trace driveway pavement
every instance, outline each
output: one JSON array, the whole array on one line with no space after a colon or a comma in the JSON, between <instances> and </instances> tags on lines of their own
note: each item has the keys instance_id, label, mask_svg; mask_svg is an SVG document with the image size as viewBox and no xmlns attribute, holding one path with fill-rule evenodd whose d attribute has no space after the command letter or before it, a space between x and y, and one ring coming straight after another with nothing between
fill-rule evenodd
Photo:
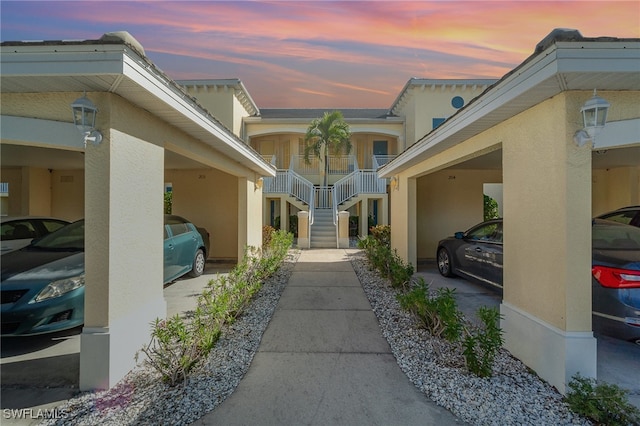
<instances>
[{"instance_id":1,"label":"driveway pavement","mask_svg":"<svg viewBox=\"0 0 640 426\"><path fill-rule=\"evenodd\" d=\"M629 391L629 402L640 408L640 345L638 345L596 334L597 342L597 374L598 380L617 385ZM457 278L445 278L439 274L435 264L428 263L419 266L417 275L422 277L434 289L441 287L456 288L456 297L460 310L464 312L467 317L472 318L478 307L486 306L499 308L501 297L494 291L484 286Z\"/></svg>"}]
</instances>

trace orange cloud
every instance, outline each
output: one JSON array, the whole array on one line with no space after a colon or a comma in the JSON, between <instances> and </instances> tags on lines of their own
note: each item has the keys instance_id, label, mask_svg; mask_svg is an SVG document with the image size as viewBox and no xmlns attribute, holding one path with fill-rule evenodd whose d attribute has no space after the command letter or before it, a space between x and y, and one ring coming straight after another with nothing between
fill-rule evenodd
<instances>
[{"instance_id":1,"label":"orange cloud","mask_svg":"<svg viewBox=\"0 0 640 426\"><path fill-rule=\"evenodd\" d=\"M4 38L9 34L28 34L30 39L99 38L101 32L127 30L142 43L148 56L173 78L241 78L260 107L287 107L307 102L309 107L327 101L336 102L336 107L364 105L388 107L409 77L440 78L500 78L532 54L537 43L555 28L576 28L586 36L640 37L639 1L583 1L300 1L161 1L147 2L39 2L37 8L27 8L28 2L3 2L2 25Z\"/></svg>"}]
</instances>

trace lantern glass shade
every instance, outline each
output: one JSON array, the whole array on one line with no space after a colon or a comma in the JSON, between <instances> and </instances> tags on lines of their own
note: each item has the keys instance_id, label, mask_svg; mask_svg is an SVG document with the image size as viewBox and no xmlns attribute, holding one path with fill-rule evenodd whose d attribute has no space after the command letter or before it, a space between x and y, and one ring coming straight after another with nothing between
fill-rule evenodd
<instances>
[{"instance_id":1,"label":"lantern glass shade","mask_svg":"<svg viewBox=\"0 0 640 426\"><path fill-rule=\"evenodd\" d=\"M83 133L88 133L95 129L95 123L97 108L85 95L84 97L78 99L71 104L75 126Z\"/></svg>"},{"instance_id":2,"label":"lantern glass shade","mask_svg":"<svg viewBox=\"0 0 640 426\"><path fill-rule=\"evenodd\" d=\"M602 98L596 95L594 90L594 96L585 103L581 110L583 117L583 122L585 130L603 128L606 122L607 115L610 104Z\"/></svg>"}]
</instances>

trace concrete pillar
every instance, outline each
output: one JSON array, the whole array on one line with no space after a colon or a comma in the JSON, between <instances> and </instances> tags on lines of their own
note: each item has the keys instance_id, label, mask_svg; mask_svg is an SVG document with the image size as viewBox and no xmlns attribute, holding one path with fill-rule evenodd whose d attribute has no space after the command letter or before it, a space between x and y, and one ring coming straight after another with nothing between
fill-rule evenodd
<instances>
[{"instance_id":1,"label":"concrete pillar","mask_svg":"<svg viewBox=\"0 0 640 426\"><path fill-rule=\"evenodd\" d=\"M349 248L349 211L341 211L338 215L338 248Z\"/></svg>"},{"instance_id":2,"label":"concrete pillar","mask_svg":"<svg viewBox=\"0 0 640 426\"><path fill-rule=\"evenodd\" d=\"M166 303L163 297L163 192L164 158L163 148L112 129L98 146L87 144L85 159L85 276L85 323L81 337L80 370L80 390L109 389L135 366L135 353L150 340L150 322L166 316Z\"/></svg>"},{"instance_id":3,"label":"concrete pillar","mask_svg":"<svg viewBox=\"0 0 640 426\"><path fill-rule=\"evenodd\" d=\"M261 247L262 243L262 191L256 186L254 181L246 177L238 177L238 260L242 259L244 252L244 248L247 246Z\"/></svg>"},{"instance_id":4,"label":"concrete pillar","mask_svg":"<svg viewBox=\"0 0 640 426\"><path fill-rule=\"evenodd\" d=\"M369 234L368 229L369 229L368 222L369 211L368 206L368 199L364 199L360 202L361 208L360 207L359 228L359 236L365 237Z\"/></svg>"},{"instance_id":5,"label":"concrete pillar","mask_svg":"<svg viewBox=\"0 0 640 426\"><path fill-rule=\"evenodd\" d=\"M400 176L396 184L392 185L392 192L391 197L393 201L391 204L391 228L392 230L391 243L392 248L396 249L399 256L404 260L412 264L415 268L417 265L417 213L416 209L417 201L417 182L415 178L408 178Z\"/></svg>"},{"instance_id":6,"label":"concrete pillar","mask_svg":"<svg viewBox=\"0 0 640 426\"><path fill-rule=\"evenodd\" d=\"M389 199L387 195L386 194L380 199L379 214L379 224L382 225L388 225L389 223Z\"/></svg>"},{"instance_id":7,"label":"concrete pillar","mask_svg":"<svg viewBox=\"0 0 640 426\"><path fill-rule=\"evenodd\" d=\"M286 230L284 231L289 231L289 219L288 208L287 210L288 205L287 201L284 198L280 198L279 204L280 206L280 217L281 229Z\"/></svg>"},{"instance_id":8,"label":"concrete pillar","mask_svg":"<svg viewBox=\"0 0 640 426\"><path fill-rule=\"evenodd\" d=\"M593 336L591 325L591 149L590 144L578 148L571 138L580 120L579 111L583 99L573 99L567 95L556 97L528 111L526 122L515 123L511 139L503 144L504 246L504 298L500 309L503 316L502 327L505 332L505 347L543 378L562 392L575 373L588 377L596 377L596 340Z\"/></svg>"},{"instance_id":9,"label":"concrete pillar","mask_svg":"<svg viewBox=\"0 0 640 426\"><path fill-rule=\"evenodd\" d=\"M298 219L298 238L297 240L298 248L305 249L310 247L309 222L309 213L306 211L301 211L297 213Z\"/></svg>"}]
</instances>

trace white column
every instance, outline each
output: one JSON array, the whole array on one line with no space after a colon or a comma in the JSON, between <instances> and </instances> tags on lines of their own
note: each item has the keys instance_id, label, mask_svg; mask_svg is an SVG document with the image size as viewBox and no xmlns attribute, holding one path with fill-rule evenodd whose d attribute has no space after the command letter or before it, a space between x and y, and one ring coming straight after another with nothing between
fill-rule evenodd
<instances>
[{"instance_id":1,"label":"white column","mask_svg":"<svg viewBox=\"0 0 640 426\"><path fill-rule=\"evenodd\" d=\"M164 153L162 148L112 129L99 146L88 144L85 157L85 262L86 266L85 311L85 323L81 337L80 370L80 390L107 389L114 385L135 366L135 353L150 339L150 324L154 319L166 317L166 303L163 297L163 195Z\"/></svg>"}]
</instances>

